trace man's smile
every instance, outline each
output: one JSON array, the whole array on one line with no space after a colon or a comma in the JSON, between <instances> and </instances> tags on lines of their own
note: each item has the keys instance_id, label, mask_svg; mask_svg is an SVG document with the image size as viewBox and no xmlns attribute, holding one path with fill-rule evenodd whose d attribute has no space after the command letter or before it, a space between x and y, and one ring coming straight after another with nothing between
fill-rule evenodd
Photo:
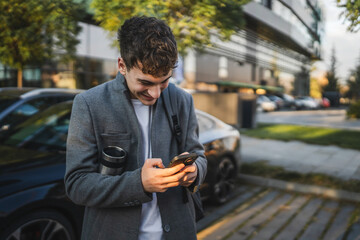
<instances>
[{"instance_id":1,"label":"man's smile","mask_svg":"<svg viewBox=\"0 0 360 240\"><path fill-rule=\"evenodd\" d=\"M155 99L151 96L145 93L141 93L141 97L142 95L146 100L150 101Z\"/></svg>"}]
</instances>

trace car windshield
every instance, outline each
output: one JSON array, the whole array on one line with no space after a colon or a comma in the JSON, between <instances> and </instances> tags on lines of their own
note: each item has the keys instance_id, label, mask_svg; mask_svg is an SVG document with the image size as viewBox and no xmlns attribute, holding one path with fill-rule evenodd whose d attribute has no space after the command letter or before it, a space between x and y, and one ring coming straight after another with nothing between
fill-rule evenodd
<instances>
[{"instance_id":1,"label":"car windshield","mask_svg":"<svg viewBox=\"0 0 360 240\"><path fill-rule=\"evenodd\" d=\"M0 97L0 112L4 111L7 108L13 104L20 99L17 97L3 95L1 96Z\"/></svg>"},{"instance_id":2,"label":"car windshield","mask_svg":"<svg viewBox=\"0 0 360 240\"><path fill-rule=\"evenodd\" d=\"M197 118L199 126L199 133L203 133L204 132L215 128L216 126L216 122L209 118L205 117L205 116L198 113L197 114Z\"/></svg>"},{"instance_id":3,"label":"car windshield","mask_svg":"<svg viewBox=\"0 0 360 240\"><path fill-rule=\"evenodd\" d=\"M268 97L263 95L259 95L258 98L260 101L268 102L272 102L271 101Z\"/></svg>"},{"instance_id":4,"label":"car windshield","mask_svg":"<svg viewBox=\"0 0 360 240\"><path fill-rule=\"evenodd\" d=\"M67 101L52 106L35 114L30 118L18 125L1 139L4 144L10 146L15 147L28 148L34 150L65 150L67 134L71 111L72 101Z\"/></svg>"},{"instance_id":5,"label":"car windshield","mask_svg":"<svg viewBox=\"0 0 360 240\"><path fill-rule=\"evenodd\" d=\"M198 122L199 128L199 133L202 134L205 132L213 130L218 129L224 128L226 125L220 121L215 120L214 117L211 116L203 112L199 111L197 111L196 114Z\"/></svg>"}]
</instances>

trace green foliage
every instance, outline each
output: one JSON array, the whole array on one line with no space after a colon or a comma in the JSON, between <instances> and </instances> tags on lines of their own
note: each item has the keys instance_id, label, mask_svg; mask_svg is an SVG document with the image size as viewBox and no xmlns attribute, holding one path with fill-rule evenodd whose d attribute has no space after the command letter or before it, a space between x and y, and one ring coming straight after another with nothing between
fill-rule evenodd
<instances>
[{"instance_id":1,"label":"green foliage","mask_svg":"<svg viewBox=\"0 0 360 240\"><path fill-rule=\"evenodd\" d=\"M360 150L360 131L355 131L339 129L331 128L318 127L308 126L292 125L280 124L258 124L257 128L253 129L249 129L241 132L242 134L247 135L253 137L265 139L271 139L287 141L295 140L302 141L306 143L324 145L335 145L340 147L353 149Z\"/></svg>"},{"instance_id":2,"label":"green foliage","mask_svg":"<svg viewBox=\"0 0 360 240\"><path fill-rule=\"evenodd\" d=\"M335 48L333 48L332 51L331 59L331 63L329 71L327 71L326 76L327 80L328 78L328 83L324 88L323 90L326 91L339 91L338 78L336 75L337 60L335 50Z\"/></svg>"},{"instance_id":3,"label":"green foliage","mask_svg":"<svg viewBox=\"0 0 360 240\"><path fill-rule=\"evenodd\" d=\"M210 34L212 32L218 33L221 39L226 40L230 38L230 36L243 27L244 22L243 18L242 5L249 2L251 0L140 0L94 0L92 3L95 13L95 18L104 29L108 30L113 36L126 19L135 16L152 16L164 20L172 29L178 43L178 49L181 54L185 53L187 48L192 47L202 48L211 45Z\"/></svg>"},{"instance_id":4,"label":"green foliage","mask_svg":"<svg viewBox=\"0 0 360 240\"><path fill-rule=\"evenodd\" d=\"M347 117L351 118L355 118L360 119L360 100L358 100L358 101L350 105L347 111Z\"/></svg>"},{"instance_id":5,"label":"green foliage","mask_svg":"<svg viewBox=\"0 0 360 240\"><path fill-rule=\"evenodd\" d=\"M81 15L83 7L83 3L75 3L71 0L1 0L0 5L0 62L20 70L26 65L31 64L36 64L55 57L61 55L61 59L66 61L74 56L76 51L76 46L79 42L76 37L81 29L78 24L78 20Z\"/></svg>"},{"instance_id":6,"label":"green foliage","mask_svg":"<svg viewBox=\"0 0 360 240\"><path fill-rule=\"evenodd\" d=\"M345 20L347 20L350 22L348 28L349 31L353 32L357 32L360 28L359 26L360 22L360 0L337 0L337 6L343 9L341 16L343 16Z\"/></svg>"}]
</instances>

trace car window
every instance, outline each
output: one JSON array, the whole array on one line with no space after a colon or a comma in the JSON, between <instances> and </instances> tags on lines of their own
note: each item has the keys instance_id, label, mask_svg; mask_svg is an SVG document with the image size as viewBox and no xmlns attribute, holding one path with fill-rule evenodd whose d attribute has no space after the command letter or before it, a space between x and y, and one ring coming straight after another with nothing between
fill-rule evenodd
<instances>
[{"instance_id":1,"label":"car window","mask_svg":"<svg viewBox=\"0 0 360 240\"><path fill-rule=\"evenodd\" d=\"M199 132L201 133L215 128L216 127L216 123L215 121L200 114L197 114L197 118L199 126Z\"/></svg>"},{"instance_id":2,"label":"car window","mask_svg":"<svg viewBox=\"0 0 360 240\"><path fill-rule=\"evenodd\" d=\"M68 129L70 118L72 103L72 101L65 102L54 105L43 111L37 113L11 131L11 133L4 137L4 144L10 146L28 148L34 150L42 150L46 151L57 150L65 150Z\"/></svg>"},{"instance_id":3,"label":"car window","mask_svg":"<svg viewBox=\"0 0 360 240\"><path fill-rule=\"evenodd\" d=\"M0 121L0 131L7 131L11 128L13 128L17 125L23 122L36 113L45 109L57 103L65 101L70 99L70 97L66 97L50 96L48 97L44 97L33 99L24 103L15 109Z\"/></svg>"}]
</instances>

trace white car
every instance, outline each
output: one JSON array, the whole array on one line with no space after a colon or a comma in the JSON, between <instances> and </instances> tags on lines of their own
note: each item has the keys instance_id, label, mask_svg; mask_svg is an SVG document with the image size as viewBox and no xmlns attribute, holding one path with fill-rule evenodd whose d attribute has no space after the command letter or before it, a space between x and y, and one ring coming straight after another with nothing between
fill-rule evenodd
<instances>
[{"instance_id":1,"label":"white car","mask_svg":"<svg viewBox=\"0 0 360 240\"><path fill-rule=\"evenodd\" d=\"M308 96L301 96L303 97L299 97L295 98L295 107L297 110L304 109L312 110L317 109L320 107L319 103L314 99Z\"/></svg>"},{"instance_id":2,"label":"white car","mask_svg":"<svg viewBox=\"0 0 360 240\"><path fill-rule=\"evenodd\" d=\"M257 98L257 111L267 112L274 111L276 108L277 107L276 104L267 97L264 95L258 95Z\"/></svg>"}]
</instances>

